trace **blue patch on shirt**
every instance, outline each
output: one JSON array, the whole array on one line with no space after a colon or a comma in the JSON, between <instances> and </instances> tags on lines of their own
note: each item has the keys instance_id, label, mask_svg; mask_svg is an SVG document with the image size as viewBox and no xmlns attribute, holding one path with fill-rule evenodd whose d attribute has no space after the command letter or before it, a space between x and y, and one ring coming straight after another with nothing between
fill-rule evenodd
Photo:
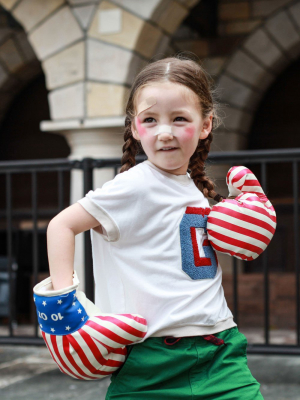
<instances>
[{"instance_id":1,"label":"blue patch on shirt","mask_svg":"<svg viewBox=\"0 0 300 400\"><path fill-rule=\"evenodd\" d=\"M180 240L181 244L182 266L183 271L194 280L201 279L213 279L217 272L218 263L216 254L209 242L207 238L207 221L208 215L205 215L205 209L196 207L187 207L180 224ZM196 239L196 228L203 228L204 239L202 247L204 251L205 257L200 255L200 249Z\"/></svg>"}]
</instances>

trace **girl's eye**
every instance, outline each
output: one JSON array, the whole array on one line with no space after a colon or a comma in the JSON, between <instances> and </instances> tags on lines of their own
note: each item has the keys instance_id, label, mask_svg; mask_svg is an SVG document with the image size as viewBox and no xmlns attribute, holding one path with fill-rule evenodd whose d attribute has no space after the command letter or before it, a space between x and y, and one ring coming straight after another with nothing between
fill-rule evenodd
<instances>
[{"instance_id":1,"label":"girl's eye","mask_svg":"<svg viewBox=\"0 0 300 400\"><path fill-rule=\"evenodd\" d=\"M186 118L182 117L176 117L174 121L179 121L179 122L183 121L187 121Z\"/></svg>"},{"instance_id":2,"label":"girl's eye","mask_svg":"<svg viewBox=\"0 0 300 400\"><path fill-rule=\"evenodd\" d=\"M146 118L145 118L143 122L146 123L151 123L156 122L154 118L150 117Z\"/></svg>"}]
</instances>

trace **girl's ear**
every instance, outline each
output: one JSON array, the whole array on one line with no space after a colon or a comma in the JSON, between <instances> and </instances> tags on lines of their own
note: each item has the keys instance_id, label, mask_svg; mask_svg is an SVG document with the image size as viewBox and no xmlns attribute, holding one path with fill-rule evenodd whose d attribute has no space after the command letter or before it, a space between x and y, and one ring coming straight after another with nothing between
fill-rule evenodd
<instances>
[{"instance_id":1,"label":"girl's ear","mask_svg":"<svg viewBox=\"0 0 300 400\"><path fill-rule=\"evenodd\" d=\"M136 128L135 119L135 118L132 120L131 127L132 134L135 139L140 141L140 137L138 132Z\"/></svg>"},{"instance_id":2,"label":"girl's ear","mask_svg":"<svg viewBox=\"0 0 300 400\"><path fill-rule=\"evenodd\" d=\"M212 128L212 123L213 115L211 114L204 120L203 125L199 138L202 139L206 139L210 132L211 132Z\"/></svg>"}]
</instances>

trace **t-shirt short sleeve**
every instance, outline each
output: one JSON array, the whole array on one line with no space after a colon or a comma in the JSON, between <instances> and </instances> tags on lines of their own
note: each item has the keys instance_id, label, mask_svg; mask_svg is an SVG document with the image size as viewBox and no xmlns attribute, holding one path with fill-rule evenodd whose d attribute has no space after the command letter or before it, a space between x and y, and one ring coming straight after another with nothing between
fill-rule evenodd
<instances>
[{"instance_id":1,"label":"t-shirt short sleeve","mask_svg":"<svg viewBox=\"0 0 300 400\"><path fill-rule=\"evenodd\" d=\"M84 197L76 202L80 203L94 218L96 218L102 226L102 233L100 233L98 229L94 229L102 236L104 240L111 242L115 242L126 236L131 228L134 217L134 206L137 202L139 192L141 177L140 175L130 170L119 174L112 180L105 183L102 187L95 190L90 190Z\"/></svg>"}]
</instances>

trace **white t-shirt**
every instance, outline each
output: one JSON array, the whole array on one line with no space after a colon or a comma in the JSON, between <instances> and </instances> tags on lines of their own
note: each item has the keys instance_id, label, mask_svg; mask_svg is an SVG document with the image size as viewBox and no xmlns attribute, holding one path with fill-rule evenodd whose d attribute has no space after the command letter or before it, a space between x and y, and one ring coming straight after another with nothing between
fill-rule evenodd
<instances>
[{"instance_id":1,"label":"white t-shirt","mask_svg":"<svg viewBox=\"0 0 300 400\"><path fill-rule=\"evenodd\" d=\"M174 336L180 337L212 334L236 326L225 299L222 284L222 271L215 254L207 239L206 230L207 213L210 209L208 201L195 185L189 174L177 176L163 171L148 160L146 160L107 182L100 188L88 192L85 197L78 201L88 212L98 220L104 229L103 233L91 228L91 234L95 288L95 304L105 313L128 313L139 314L147 319L148 331L145 337Z\"/></svg>"}]
</instances>

